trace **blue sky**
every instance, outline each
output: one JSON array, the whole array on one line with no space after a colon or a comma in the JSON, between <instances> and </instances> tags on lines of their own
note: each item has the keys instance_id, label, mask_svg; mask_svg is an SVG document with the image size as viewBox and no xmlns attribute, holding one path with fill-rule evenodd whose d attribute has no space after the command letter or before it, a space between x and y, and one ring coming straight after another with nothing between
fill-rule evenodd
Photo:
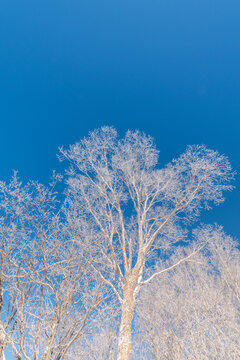
<instances>
[{"instance_id":1,"label":"blue sky","mask_svg":"<svg viewBox=\"0 0 240 360\"><path fill-rule=\"evenodd\" d=\"M139 129L155 137L161 153L160 161L163 165L182 152L188 144L204 144L229 156L235 170L239 172L240 92L240 4L239 0L228 1L224 0L120 0L2 0L0 6L0 155L0 179L7 180L14 169L18 169L21 177L25 180L29 178L47 182L53 168L60 169L56 154L60 145L66 146L87 135L88 131L103 125L114 125L122 135L128 129ZM240 181L237 175L236 190L227 195L227 202L204 216L204 221L223 224L227 232L240 238L239 220L240 206Z\"/></svg>"}]
</instances>

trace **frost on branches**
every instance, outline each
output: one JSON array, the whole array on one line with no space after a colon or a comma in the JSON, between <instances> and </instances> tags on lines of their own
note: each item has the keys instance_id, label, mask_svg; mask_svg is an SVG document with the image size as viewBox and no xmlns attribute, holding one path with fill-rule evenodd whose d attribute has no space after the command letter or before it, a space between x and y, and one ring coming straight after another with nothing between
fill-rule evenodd
<instances>
[{"instance_id":1,"label":"frost on branches","mask_svg":"<svg viewBox=\"0 0 240 360\"><path fill-rule=\"evenodd\" d=\"M170 353L173 358L208 358L216 358L216 349L221 349L222 354L230 336L232 354L238 354L234 343L235 322L223 336L219 346L220 327L217 309L221 312L225 300L229 305L230 297L222 289L228 285L234 293L234 311L239 310L239 277L232 279L230 275L233 270L224 260L228 253L223 241L216 242L217 229L209 227L198 228L193 236L189 235L188 226L198 219L202 209L208 209L223 202L223 192L232 188L230 183L234 176L228 158L202 146L189 146L181 156L162 168L158 161L159 153L152 138L138 131L129 131L121 139L112 127L103 127L92 132L86 138L66 149L60 149L60 158L68 163L64 177L55 174L47 187L33 181L23 186L15 174L8 184L0 182L1 236L0 301L1 320L0 333L0 360L9 352L18 360L108 359L127 360L131 358L146 359L167 359ZM200 333L199 339L191 337L190 326ZM59 196L57 189L61 180L66 189ZM211 334L212 354L206 339L206 333ZM182 302L185 295L189 299L183 308ZM209 300L200 289L205 289L209 294ZM201 312L202 303L206 308L205 314ZM141 321L133 329L133 321ZM148 300L154 292L153 302ZM217 238L226 239L222 235ZM217 296L220 291L222 298Z\"/></svg>"},{"instance_id":2,"label":"frost on branches","mask_svg":"<svg viewBox=\"0 0 240 360\"><path fill-rule=\"evenodd\" d=\"M231 189L230 181L233 177L232 169L227 158L203 146L189 146L186 152L163 168L158 167L158 153L152 138L137 131L133 132L128 131L123 139L119 139L115 130L109 126L91 132L88 137L73 145L67 150L61 150L62 157L70 162L68 177L69 195L79 213L79 218L85 218L87 224L89 236L96 245L96 254L93 259L92 267L118 298L121 306L121 320L119 330L117 360L130 360L131 352L131 342L132 324L137 296L142 286L148 284L151 280L187 260L199 251L205 245L205 241L197 243L190 254L183 256L167 268L152 273L148 270L159 258L168 256L176 247L181 240L186 239L186 225L190 222L197 219L202 208L209 208L214 204L220 204L223 200L223 191Z\"/></svg>"}]
</instances>

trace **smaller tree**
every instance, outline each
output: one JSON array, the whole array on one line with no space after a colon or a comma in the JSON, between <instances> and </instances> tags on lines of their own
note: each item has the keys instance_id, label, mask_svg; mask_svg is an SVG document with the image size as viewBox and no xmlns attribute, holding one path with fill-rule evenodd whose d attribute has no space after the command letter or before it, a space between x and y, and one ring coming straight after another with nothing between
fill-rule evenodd
<instances>
[{"instance_id":1,"label":"smaller tree","mask_svg":"<svg viewBox=\"0 0 240 360\"><path fill-rule=\"evenodd\" d=\"M219 228L212 229L208 228L199 230L196 235L198 240L207 242L207 246L184 263L170 272L164 273L161 278L157 278L142 291L137 308L138 319L135 327L137 331L135 345L136 359L184 359L238 359L240 355L239 337L240 327L239 315L240 307L239 296L240 274L239 258L240 252L236 243ZM173 260L174 263L181 254L177 254ZM161 263L160 267L168 266Z\"/></svg>"},{"instance_id":2,"label":"smaller tree","mask_svg":"<svg viewBox=\"0 0 240 360\"><path fill-rule=\"evenodd\" d=\"M2 211L5 215L2 219L2 278L4 283L3 290L2 315L3 322L2 329L4 338L3 351L8 347L16 359L33 360L63 360L67 357L72 346L90 328L91 320L95 315L102 302L109 296L98 275L91 268L92 244L86 243L87 239L84 235L85 229L80 219L76 217L69 198L65 198L62 203L58 203L55 187L58 177L56 175L48 188L36 182L30 182L24 188L15 177L9 186L2 184L2 192L5 196L2 201ZM13 198L12 205L9 201Z\"/></svg>"}]
</instances>

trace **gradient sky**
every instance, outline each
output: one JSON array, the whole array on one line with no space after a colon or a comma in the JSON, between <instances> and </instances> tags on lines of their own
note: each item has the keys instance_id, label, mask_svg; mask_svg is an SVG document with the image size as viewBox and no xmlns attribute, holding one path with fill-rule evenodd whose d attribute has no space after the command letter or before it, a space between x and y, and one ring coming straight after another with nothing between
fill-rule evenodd
<instances>
[{"instance_id":1,"label":"gradient sky","mask_svg":"<svg viewBox=\"0 0 240 360\"><path fill-rule=\"evenodd\" d=\"M114 125L122 136L127 129L139 129L155 137L161 153L160 162L164 164L184 151L187 144L204 144L229 156L235 170L240 171L239 152L240 114L240 0L210 0L47 0L2 0L0 6L0 155L0 179L7 180L15 168L23 179L38 179L42 182L47 182L52 170L60 168L56 155L59 145L66 146L87 135L88 131L103 125ZM240 181L237 175L236 189L227 196L227 202L204 216L204 221L221 223L227 232L240 238L239 218L240 208Z\"/></svg>"}]
</instances>

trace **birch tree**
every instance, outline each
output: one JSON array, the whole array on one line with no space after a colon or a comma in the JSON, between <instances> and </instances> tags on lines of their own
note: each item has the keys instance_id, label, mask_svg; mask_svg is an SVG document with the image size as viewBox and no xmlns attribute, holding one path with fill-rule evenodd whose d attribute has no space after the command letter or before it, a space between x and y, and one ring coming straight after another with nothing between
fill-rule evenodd
<instances>
[{"instance_id":1,"label":"birch tree","mask_svg":"<svg viewBox=\"0 0 240 360\"><path fill-rule=\"evenodd\" d=\"M132 324L137 296L142 286L148 284L156 277L173 268L197 252L200 248L193 249L192 253L182 258L168 268L150 274L146 269L154 265L156 259L167 256L185 236L187 223L198 218L201 208L209 208L214 204L219 204L224 200L223 191L231 189L230 181L233 177L232 169L227 158L215 151L208 149L204 146L189 146L183 154L169 164L161 168L158 163L158 152L151 137L136 131L128 131L124 138L119 138L115 130L110 127L103 127L92 132L86 138L71 146L68 150L61 149L61 157L69 161L68 180L69 193L81 218L87 219L88 235L96 246L96 255L93 259L92 267L104 282L108 285L119 301L121 306L121 321L118 342L118 360L129 360L131 355L131 342Z\"/></svg>"},{"instance_id":2,"label":"birch tree","mask_svg":"<svg viewBox=\"0 0 240 360\"><path fill-rule=\"evenodd\" d=\"M60 360L67 359L72 346L86 331L90 331L91 321L97 310L109 295L102 281L91 266L92 244L87 243L84 226L80 219L76 217L68 199L64 198L59 202L54 188L59 177L55 175L49 186L44 186L36 182L30 182L23 187L15 176L8 186L2 182L1 187L2 202L1 207L1 231L2 235L1 256L2 265L1 270L1 357L7 348L17 360Z\"/></svg>"},{"instance_id":3,"label":"birch tree","mask_svg":"<svg viewBox=\"0 0 240 360\"><path fill-rule=\"evenodd\" d=\"M203 250L184 263L170 272L165 273L162 277L156 279L144 289L140 296L137 309L138 317L136 327L137 331L135 345L136 358L160 360L169 359L175 360L180 359L228 359L237 360L240 356L239 334L240 330L240 301L239 297L240 275L240 252L237 244L219 228L211 229L198 230L198 237L204 237L208 243ZM160 268L164 268L164 264L159 264ZM179 258L180 254L174 256Z\"/></svg>"}]
</instances>

